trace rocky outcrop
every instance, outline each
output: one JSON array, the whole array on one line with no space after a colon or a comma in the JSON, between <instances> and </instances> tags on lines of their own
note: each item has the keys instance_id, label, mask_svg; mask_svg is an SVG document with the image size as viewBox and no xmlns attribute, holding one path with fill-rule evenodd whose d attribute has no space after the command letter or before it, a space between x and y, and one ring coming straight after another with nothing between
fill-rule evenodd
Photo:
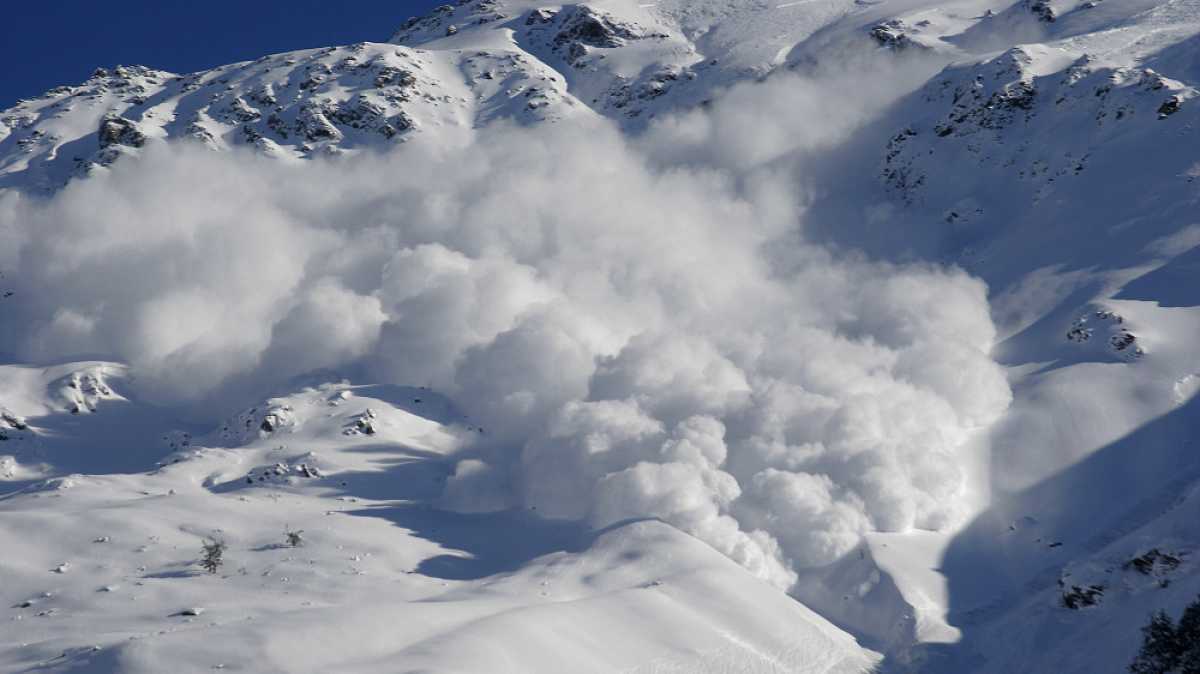
<instances>
[{"instance_id":1,"label":"rocky outcrop","mask_svg":"<svg viewBox=\"0 0 1200 674\"><path fill-rule=\"evenodd\" d=\"M1049 0L1023 0L1022 4L1028 12L1032 14L1041 22L1052 23L1056 21L1057 15Z\"/></svg>"},{"instance_id":2,"label":"rocky outcrop","mask_svg":"<svg viewBox=\"0 0 1200 674\"><path fill-rule=\"evenodd\" d=\"M377 415L372 409L368 408L362 413L354 417L348 425L343 430L343 435L376 435L376 431Z\"/></svg>"},{"instance_id":3,"label":"rocky outcrop","mask_svg":"<svg viewBox=\"0 0 1200 674\"><path fill-rule=\"evenodd\" d=\"M141 67L99 69L80 86L59 87L0 114L0 141L29 156L25 161L0 164L0 188L11 185L50 193L74 178L84 177L142 151L153 139L190 141L218 151L246 145L271 156L303 157L388 143L418 126L417 108L441 117L436 109L448 102L441 73L430 72L431 57L394 45L361 43L356 45L288 53L183 76ZM86 126L95 128L91 141L60 150L85 136L50 131ZM72 123L72 118L87 120L84 124ZM466 108L467 98L458 100Z\"/></svg>"},{"instance_id":4,"label":"rocky outcrop","mask_svg":"<svg viewBox=\"0 0 1200 674\"><path fill-rule=\"evenodd\" d=\"M870 37L881 47L893 51L899 52L914 49L924 50L928 48L924 45L912 39L909 34L912 28L899 19L893 19L876 25L869 30Z\"/></svg>"},{"instance_id":5,"label":"rocky outcrop","mask_svg":"<svg viewBox=\"0 0 1200 674\"><path fill-rule=\"evenodd\" d=\"M0 406L0 442L4 442L16 437L22 436L30 431L30 427L27 421L21 416L4 407Z\"/></svg>"},{"instance_id":6,"label":"rocky outcrop","mask_svg":"<svg viewBox=\"0 0 1200 674\"><path fill-rule=\"evenodd\" d=\"M948 156L969 164L971 169L1004 170L1031 184L1036 199L1058 180L1085 174L1091 157L1111 138L1128 133L1129 125L1169 119L1176 114L1197 91L1148 68L1116 68L1100 66L1085 56L1068 67L1045 74L1042 58L1056 58L1027 47L1016 47L984 63L949 67L909 100L920 117L890 138L884 150L880 178L903 203L912 204L923 199L932 186L930 176L943 169ZM1049 154L1033 138L1056 139L1058 150ZM1077 132L1064 137L1061 128L1072 128Z\"/></svg>"},{"instance_id":7,"label":"rocky outcrop","mask_svg":"<svg viewBox=\"0 0 1200 674\"><path fill-rule=\"evenodd\" d=\"M508 18L495 0L457 0L456 4L446 4L435 8L423 16L409 18L393 36L390 41L399 44L417 45L430 40L451 36L468 27L483 25Z\"/></svg>"},{"instance_id":8,"label":"rocky outcrop","mask_svg":"<svg viewBox=\"0 0 1200 674\"><path fill-rule=\"evenodd\" d=\"M306 102L299 107L293 127L294 131L303 138L311 142L324 141L341 141L344 135L330 120L326 113L337 111L334 107L322 102Z\"/></svg>"},{"instance_id":9,"label":"rocky outcrop","mask_svg":"<svg viewBox=\"0 0 1200 674\"><path fill-rule=\"evenodd\" d=\"M546 9L536 9L529 12L524 23L529 29L530 36L537 42L545 45L573 68L584 68L597 50L617 49L638 40L667 38L666 34L649 30L636 23L621 20L605 12L586 5L568 5L560 10Z\"/></svg>"},{"instance_id":10,"label":"rocky outcrop","mask_svg":"<svg viewBox=\"0 0 1200 674\"><path fill-rule=\"evenodd\" d=\"M296 424L296 415L291 405L274 400L261 405L250 408L223 424L209 441L216 441L231 446L241 446L261 438L292 429Z\"/></svg>"},{"instance_id":11,"label":"rocky outcrop","mask_svg":"<svg viewBox=\"0 0 1200 674\"><path fill-rule=\"evenodd\" d=\"M245 484L249 485L260 484L291 484L301 479L308 479L319 478L323 476L321 468L306 461L295 460L287 463L279 462L270 466L264 466L251 470L244 479Z\"/></svg>"},{"instance_id":12,"label":"rocky outcrop","mask_svg":"<svg viewBox=\"0 0 1200 674\"><path fill-rule=\"evenodd\" d=\"M105 367L97 366L74 372L52 385L52 389L57 389L60 404L71 414L92 413L98 411L100 402L106 400L115 400L121 397L107 384L107 373Z\"/></svg>"},{"instance_id":13,"label":"rocky outcrop","mask_svg":"<svg viewBox=\"0 0 1200 674\"><path fill-rule=\"evenodd\" d=\"M646 37L636 25L620 21L607 14L586 5L574 5L560 11L559 29L551 41L557 46L578 45L601 48L616 48L622 46L628 41Z\"/></svg>"},{"instance_id":14,"label":"rocky outcrop","mask_svg":"<svg viewBox=\"0 0 1200 674\"><path fill-rule=\"evenodd\" d=\"M139 148L145 144L147 138L139 129L136 123L117 115L111 115L105 117L101 123L97 134L101 149L116 145Z\"/></svg>"},{"instance_id":15,"label":"rocky outcrop","mask_svg":"<svg viewBox=\"0 0 1200 674\"><path fill-rule=\"evenodd\" d=\"M389 139L398 133L412 127L412 121L402 112L390 117L384 104L375 101L367 94L358 94L355 98L341 103L332 112L332 119L341 125L357 129L372 130Z\"/></svg>"}]
</instances>

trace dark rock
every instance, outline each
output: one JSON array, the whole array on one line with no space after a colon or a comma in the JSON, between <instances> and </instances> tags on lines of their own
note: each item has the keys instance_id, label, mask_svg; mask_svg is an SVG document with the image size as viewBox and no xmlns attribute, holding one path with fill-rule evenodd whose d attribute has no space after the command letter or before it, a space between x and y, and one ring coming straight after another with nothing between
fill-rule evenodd
<instances>
[{"instance_id":1,"label":"dark rock","mask_svg":"<svg viewBox=\"0 0 1200 674\"><path fill-rule=\"evenodd\" d=\"M1050 23L1055 22L1057 17L1055 12L1049 0L1024 0L1024 3L1030 12L1040 21Z\"/></svg>"},{"instance_id":2,"label":"dark rock","mask_svg":"<svg viewBox=\"0 0 1200 674\"><path fill-rule=\"evenodd\" d=\"M913 48L925 49L924 46L912 40L904 31L905 25L899 20L892 20L877 25L870 29L869 34L877 43L881 47L895 51L901 51Z\"/></svg>"},{"instance_id":3,"label":"dark rock","mask_svg":"<svg viewBox=\"0 0 1200 674\"><path fill-rule=\"evenodd\" d=\"M142 147L146 141L146 137L137 127L136 123L119 116L111 115L104 118L98 132L99 143L102 149L115 145L120 145L130 147Z\"/></svg>"},{"instance_id":4,"label":"dark rock","mask_svg":"<svg viewBox=\"0 0 1200 674\"><path fill-rule=\"evenodd\" d=\"M1180 110L1183 102L1182 97L1175 95L1164 101L1157 111L1158 117L1160 120L1172 115Z\"/></svg>"},{"instance_id":5,"label":"dark rock","mask_svg":"<svg viewBox=\"0 0 1200 674\"><path fill-rule=\"evenodd\" d=\"M1099 603L1103 595L1105 589L1103 585L1097 585L1093 584L1086 587L1072 586L1068 589L1064 590L1061 597L1062 605L1066 608L1074 610L1095 605Z\"/></svg>"},{"instance_id":6,"label":"dark rock","mask_svg":"<svg viewBox=\"0 0 1200 674\"><path fill-rule=\"evenodd\" d=\"M1122 566L1126 570L1133 570L1144 575L1151 575L1158 571L1168 571L1173 570L1182 564L1182 559L1170 553L1163 552L1156 548L1153 548L1147 552L1131 559Z\"/></svg>"}]
</instances>

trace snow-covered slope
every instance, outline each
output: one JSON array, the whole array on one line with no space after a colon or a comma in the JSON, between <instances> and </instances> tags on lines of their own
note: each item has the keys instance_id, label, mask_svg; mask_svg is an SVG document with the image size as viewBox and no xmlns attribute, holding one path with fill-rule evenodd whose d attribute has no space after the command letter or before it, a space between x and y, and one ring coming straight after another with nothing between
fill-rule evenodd
<instances>
[{"instance_id":1,"label":"snow-covered slope","mask_svg":"<svg viewBox=\"0 0 1200 674\"><path fill-rule=\"evenodd\" d=\"M151 143L163 140L187 139L217 150L244 145L284 160L388 146L420 127L472 127L501 117L527 123L574 114L575 102L566 92L557 73L515 49L499 48L469 55L460 50L427 52L386 44L361 43L354 46L292 52L183 76L136 66L100 69L83 85L57 88L39 99L23 102L2 114L0 126L0 186L53 191L75 176L85 175Z\"/></svg>"},{"instance_id":2,"label":"snow-covered slope","mask_svg":"<svg viewBox=\"0 0 1200 674\"><path fill-rule=\"evenodd\" d=\"M1196 433L1193 380L1198 367L1194 255L1196 109L1197 7L1187 2L1016 3L944 38L961 48L997 49L948 66L899 103L861 137L847 171L829 179L833 192L812 219L831 239L853 242L881 255L951 261L988 281L1001 339L993 353L1010 368L1015 404L990 434L992 506L947 547L939 568L945 576L949 622L964 632L955 646L931 646L891 658L897 669L921 671L1118 671L1132 657L1148 612L1162 607L1177 614L1197 593L1197 578L1188 561L1195 548ZM1183 561L1141 569L1134 561L1161 553ZM1018 35L1021 44L1007 44L996 35ZM848 193L861 202L848 208Z\"/></svg>"},{"instance_id":3,"label":"snow-covered slope","mask_svg":"<svg viewBox=\"0 0 1200 674\"><path fill-rule=\"evenodd\" d=\"M447 457L474 428L460 422L446 402L426 391L396 387L328 385L273 399L239 414L206 436L174 432L173 420L122 396L123 367L94 361L47 369L3 366L6 400L24 427L7 441L10 492L0 499L0 543L7 551L0 600L6 611L0 666L4 671L320 671L559 672L567 662L573 671L765 671L860 672L874 661L853 639L699 541L655 521L628 522L598 532L515 514L469 517L440 513L434 507L453 464ZM228 544L219 574L205 574L196 564L206 538ZM118 438L135 446L157 446L160 453L134 457L114 442ZM289 545L287 531L300 532L300 546ZM36 479L37 471L63 477Z\"/></svg>"},{"instance_id":4,"label":"snow-covered slope","mask_svg":"<svg viewBox=\"0 0 1200 674\"><path fill-rule=\"evenodd\" d=\"M306 268L339 269L342 295L386 306L393 343L420 347L350 367L362 383L328 383L320 361L307 381L215 428L181 406L138 399L128 366L99 360L0 366L0 545L23 552L0 561L5 618L0 669L107 672L220 667L248 671L863 671L878 664L886 672L1119 672L1134 653L1150 610L1178 611L1198 594L1200 324L1196 286L1200 4L1194 0L662 0L605 0L559 5L520 0L461 0L403 24L388 42L287 53L182 76L142 67L116 67L0 113L0 205L52 198L71 182L111 173L161 144L188 143L238 157L247 149L290 165L337 155L350 163L419 139L434 147L467 149L497 128L518 141L550 136L515 166L560 166L550 125L588 133L609 121L667 177L646 188L667 203L699 204L698 193L734 191L737 207L672 210L730 222L711 255L655 211L667 282L630 263L603 269L603 291L536 261L574 243L544 213L592 226L579 195L550 178L496 180L536 196L511 203L492 195L470 208L438 192L405 220L408 232L345 235L339 260L300 256ZM577 330L587 332L598 376L587 381L576 416L562 414L513 461L446 397L387 378L396 362L440 356L440 338L457 345L456 367L485 362L478 374L454 370L447 394L496 396L496 415L544 415L535 390L495 390L524 372L539 385L569 388ZM891 265L954 264L985 283L997 334L990 355L1005 367L1013 404L992 424L1002 394L946 341L916 346L904 340L965 306L909 279L827 263L859 253ZM544 501L512 498L556 449L583 473L614 462L605 484L632 482L603 505L609 512L660 515L766 576L755 547L786 566L790 598L704 543L654 519L593 528L510 508ZM934 485L947 467L918 457L885 464L928 496L976 506L965 520L921 516L865 460L836 454L865 438L956 458L971 497ZM724 334L718 355L692 343L659 350L631 326L680 312L678 330L694 329L693 303L731 325L808 311L829 317L829 335L795 328ZM739 245L767 247L770 275L800 274L798 285L687 284L680 269L693 263L743 279ZM567 171L616 184L632 204L611 231L639 239L638 173L619 161L606 175L565 152ZM214 578L194 567L204 536L228 541L227 566ZM571 313L574 329L546 318L531 328L516 317L571 302L605 310ZM670 491L668 455L708 467L691 477L700 491ZM623 313L606 291L629 286L664 304ZM29 328L0 326L23 353L58 353ZM584 238L594 249L566 252L574 271L615 252L609 240ZM553 504L573 489L596 524L588 482L539 487ZM741 219L745 202L759 221L795 206L786 235ZM367 219L399 217L377 189L365 188ZM379 288L366 279L379 252L400 248ZM854 276L887 292L850 300L842 288ZM605 406L604 387L636 390L637 404ZM937 403L903 407L900 390L938 391ZM721 418L719 452L702 443L707 414ZM879 501L909 514L903 526L882 525ZM833 367L871 352L858 380ZM447 252L442 221L470 223ZM803 370L799 384L744 363ZM304 529L304 547L284 547L284 529ZM841 305L807 298L804 284L820 286ZM471 169L461 172L472 193L491 187ZM656 463L637 453L648 438L662 445ZM789 249L793 228L821 248ZM465 285L485 289L444 314ZM509 168L480 150L480 172ZM701 185L679 201L673 178ZM891 376L902 384L880 396L872 386ZM767 316L727 305L786 307ZM87 323L64 308L53 324ZM866 506L862 483L885 483ZM244 367L281 367L274 353ZM0 228L0 245L29 238ZM722 548L724 526L745 538ZM519 337L551 335L524 351Z\"/></svg>"},{"instance_id":5,"label":"snow-covered slope","mask_svg":"<svg viewBox=\"0 0 1200 674\"><path fill-rule=\"evenodd\" d=\"M385 44L368 43L286 53L181 76L140 66L101 67L85 84L59 87L0 114L0 188L49 191L159 140L187 139L217 150L243 145L285 160L387 147L423 129L441 135L448 128L469 129L507 118L525 124L595 113L618 120L624 127L638 130L657 115L706 103L724 88L816 57L806 49L810 37L819 45L849 41L865 51L877 46L868 29L888 15L884 9L850 0L772 4L726 0L648 4L625 0L550 6L524 0L474 0L441 7L428 16L411 19Z\"/></svg>"}]
</instances>

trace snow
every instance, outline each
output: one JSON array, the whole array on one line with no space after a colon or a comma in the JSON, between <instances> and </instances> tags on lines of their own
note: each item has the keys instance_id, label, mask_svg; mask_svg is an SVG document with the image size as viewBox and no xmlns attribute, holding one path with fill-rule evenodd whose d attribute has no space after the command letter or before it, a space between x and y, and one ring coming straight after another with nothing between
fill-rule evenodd
<instances>
[{"instance_id":1,"label":"snow","mask_svg":"<svg viewBox=\"0 0 1200 674\"><path fill-rule=\"evenodd\" d=\"M0 112L0 550L0 652L2 671L803 672L1087 672L1119 670L1131 659L1150 611L1178 612L1200 592L1196 432L1200 324L1195 287L1200 4L1194 0L813 0L808 2L603 0L557 6L522 0L466 0L400 27L391 41L297 51L186 75L120 66ZM216 575L197 566L205 539L229 544Z\"/></svg>"},{"instance_id":2,"label":"snow","mask_svg":"<svg viewBox=\"0 0 1200 674\"><path fill-rule=\"evenodd\" d=\"M704 671L718 661L737 663L740 671L854 672L870 665L874 656L855 646L853 639L707 546L663 524L651 521L622 523L600 531L513 514L454 516L431 508L451 465L446 456L458 442L452 427L403 410L388 400L414 407L413 391L375 387L327 386L276 399L234 419L213 436L166 455L156 470L103 472L98 467L120 452L93 443L107 416L131 417L137 404L116 396L82 418L78 435L47 439L45 451L57 459L71 446L102 452L86 476L31 481L0 499L0 546L22 553L6 558L1 603L8 608L0 666L7 671L199 671L218 666L231 671L395 671L396 662L411 670L554 672L565 662L579 663L580 671L611 671L642 667L647 671ZM196 564L206 537L229 544L218 574L205 574ZM293 470L256 481L264 466L302 462L320 472L311 478ZM376 422L372 434L345 434L368 409ZM268 433L258 419L287 411L291 421ZM291 548L283 534L302 527L303 545ZM39 425L70 412L39 413ZM31 377L6 365L4 374Z\"/></svg>"}]
</instances>

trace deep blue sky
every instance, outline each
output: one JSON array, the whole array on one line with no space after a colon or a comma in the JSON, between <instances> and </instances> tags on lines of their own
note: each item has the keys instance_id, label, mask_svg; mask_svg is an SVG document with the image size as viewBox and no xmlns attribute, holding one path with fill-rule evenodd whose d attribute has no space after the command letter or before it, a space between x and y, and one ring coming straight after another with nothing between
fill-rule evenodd
<instances>
[{"instance_id":1,"label":"deep blue sky","mask_svg":"<svg viewBox=\"0 0 1200 674\"><path fill-rule=\"evenodd\" d=\"M208 0L200 3L193 0L14 0L7 2L0 18L0 111L11 106L20 98L36 96L57 85L82 83L97 66L140 64L177 72L188 72L287 50L369 41L385 41L408 16L418 15L449 0L366 0L347 4L336 0Z\"/></svg>"}]
</instances>

